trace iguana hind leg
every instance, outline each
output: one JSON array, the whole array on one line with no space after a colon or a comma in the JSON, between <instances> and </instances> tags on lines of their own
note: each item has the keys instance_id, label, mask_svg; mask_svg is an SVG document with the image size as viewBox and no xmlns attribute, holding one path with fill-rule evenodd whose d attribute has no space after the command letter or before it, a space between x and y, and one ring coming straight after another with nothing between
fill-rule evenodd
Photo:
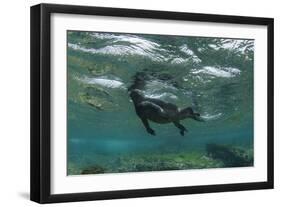
<instances>
[{"instance_id":1,"label":"iguana hind leg","mask_svg":"<svg viewBox=\"0 0 281 207\"><path fill-rule=\"evenodd\" d=\"M179 129L180 129L180 133L183 137L184 136L184 132L188 132L188 131L182 124L181 125L179 121L175 121L173 122L175 126Z\"/></svg>"}]
</instances>

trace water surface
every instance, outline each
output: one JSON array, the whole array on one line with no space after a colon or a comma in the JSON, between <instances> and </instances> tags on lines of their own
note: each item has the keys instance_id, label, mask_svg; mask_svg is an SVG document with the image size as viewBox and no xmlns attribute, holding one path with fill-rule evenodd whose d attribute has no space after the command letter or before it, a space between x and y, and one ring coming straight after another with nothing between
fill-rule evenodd
<instances>
[{"instance_id":1,"label":"water surface","mask_svg":"<svg viewBox=\"0 0 281 207\"><path fill-rule=\"evenodd\" d=\"M253 166L253 70L254 40L179 36L109 33L99 32L67 31L67 76L68 80L67 119L68 148L67 159L69 175L82 174L111 173L168 170L182 170L198 168ZM159 99L173 103L182 108L190 106L201 115L205 122L197 122L191 119L180 121L189 131L185 136L181 136L178 129L172 124L159 124L150 122L151 127L155 130L156 136L149 135L137 116L132 102L128 94L128 89L133 83L133 77L138 71L150 75L142 92L145 96Z\"/></svg>"}]
</instances>

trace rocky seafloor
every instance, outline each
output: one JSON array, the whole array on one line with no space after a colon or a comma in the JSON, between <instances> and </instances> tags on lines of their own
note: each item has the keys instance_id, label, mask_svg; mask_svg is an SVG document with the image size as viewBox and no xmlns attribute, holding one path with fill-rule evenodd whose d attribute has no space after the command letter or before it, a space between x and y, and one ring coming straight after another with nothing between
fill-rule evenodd
<instances>
[{"instance_id":1,"label":"rocky seafloor","mask_svg":"<svg viewBox=\"0 0 281 207\"><path fill-rule=\"evenodd\" d=\"M85 166L78 166L71 162L68 163L68 175L95 174L111 173L134 172L159 171L177 170L198 169L216 168L233 167L242 167L253 166L253 150L251 149L232 146L228 145L208 144L205 151L200 152L196 151L192 152L168 153L162 154L158 153L152 154L148 154L128 155L118 156L114 159L107 160L106 157L94 163L89 163Z\"/></svg>"}]
</instances>

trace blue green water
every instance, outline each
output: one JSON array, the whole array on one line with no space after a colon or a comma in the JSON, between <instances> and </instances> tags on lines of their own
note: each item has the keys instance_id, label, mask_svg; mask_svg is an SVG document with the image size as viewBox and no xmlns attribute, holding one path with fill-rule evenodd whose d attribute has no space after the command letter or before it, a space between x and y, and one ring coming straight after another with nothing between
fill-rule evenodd
<instances>
[{"instance_id":1,"label":"blue green water","mask_svg":"<svg viewBox=\"0 0 281 207\"><path fill-rule=\"evenodd\" d=\"M128 34L93 32L67 31L67 77L68 81L67 118L67 159L69 175L78 174L113 173L164 170L180 170L200 168L253 166L253 76L254 40L175 36L139 34ZM156 131L156 137L148 134L135 112L134 106L128 94L128 89L134 82L134 76L138 71L150 75L142 91L146 97L158 99L175 104L181 108L189 106L199 113L205 122L197 122L191 119L186 119L180 122L190 131L181 137L178 129L172 124L159 124L150 122L150 126ZM214 148L207 148L208 144L213 144Z\"/></svg>"}]
</instances>

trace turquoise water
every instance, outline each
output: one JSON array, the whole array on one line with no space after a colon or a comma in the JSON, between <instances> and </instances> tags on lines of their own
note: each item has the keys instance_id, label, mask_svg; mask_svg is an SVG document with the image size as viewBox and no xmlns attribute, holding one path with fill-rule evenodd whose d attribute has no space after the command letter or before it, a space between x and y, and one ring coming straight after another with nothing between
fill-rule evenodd
<instances>
[{"instance_id":1,"label":"turquoise water","mask_svg":"<svg viewBox=\"0 0 281 207\"><path fill-rule=\"evenodd\" d=\"M112 173L167 170L180 170L200 168L253 166L253 69L254 40L156 35L68 31L67 49L68 93L67 132L68 147L67 158L69 175L80 174ZM140 72L147 76L142 92L145 97L158 99L175 104L181 108L190 106L195 111L199 113L204 122L200 122L190 119L180 121L189 131L183 137L173 124L159 124L150 122L150 126L155 130L156 136L149 135L135 112L134 106L128 94L128 89L134 82L134 76Z\"/></svg>"}]
</instances>

